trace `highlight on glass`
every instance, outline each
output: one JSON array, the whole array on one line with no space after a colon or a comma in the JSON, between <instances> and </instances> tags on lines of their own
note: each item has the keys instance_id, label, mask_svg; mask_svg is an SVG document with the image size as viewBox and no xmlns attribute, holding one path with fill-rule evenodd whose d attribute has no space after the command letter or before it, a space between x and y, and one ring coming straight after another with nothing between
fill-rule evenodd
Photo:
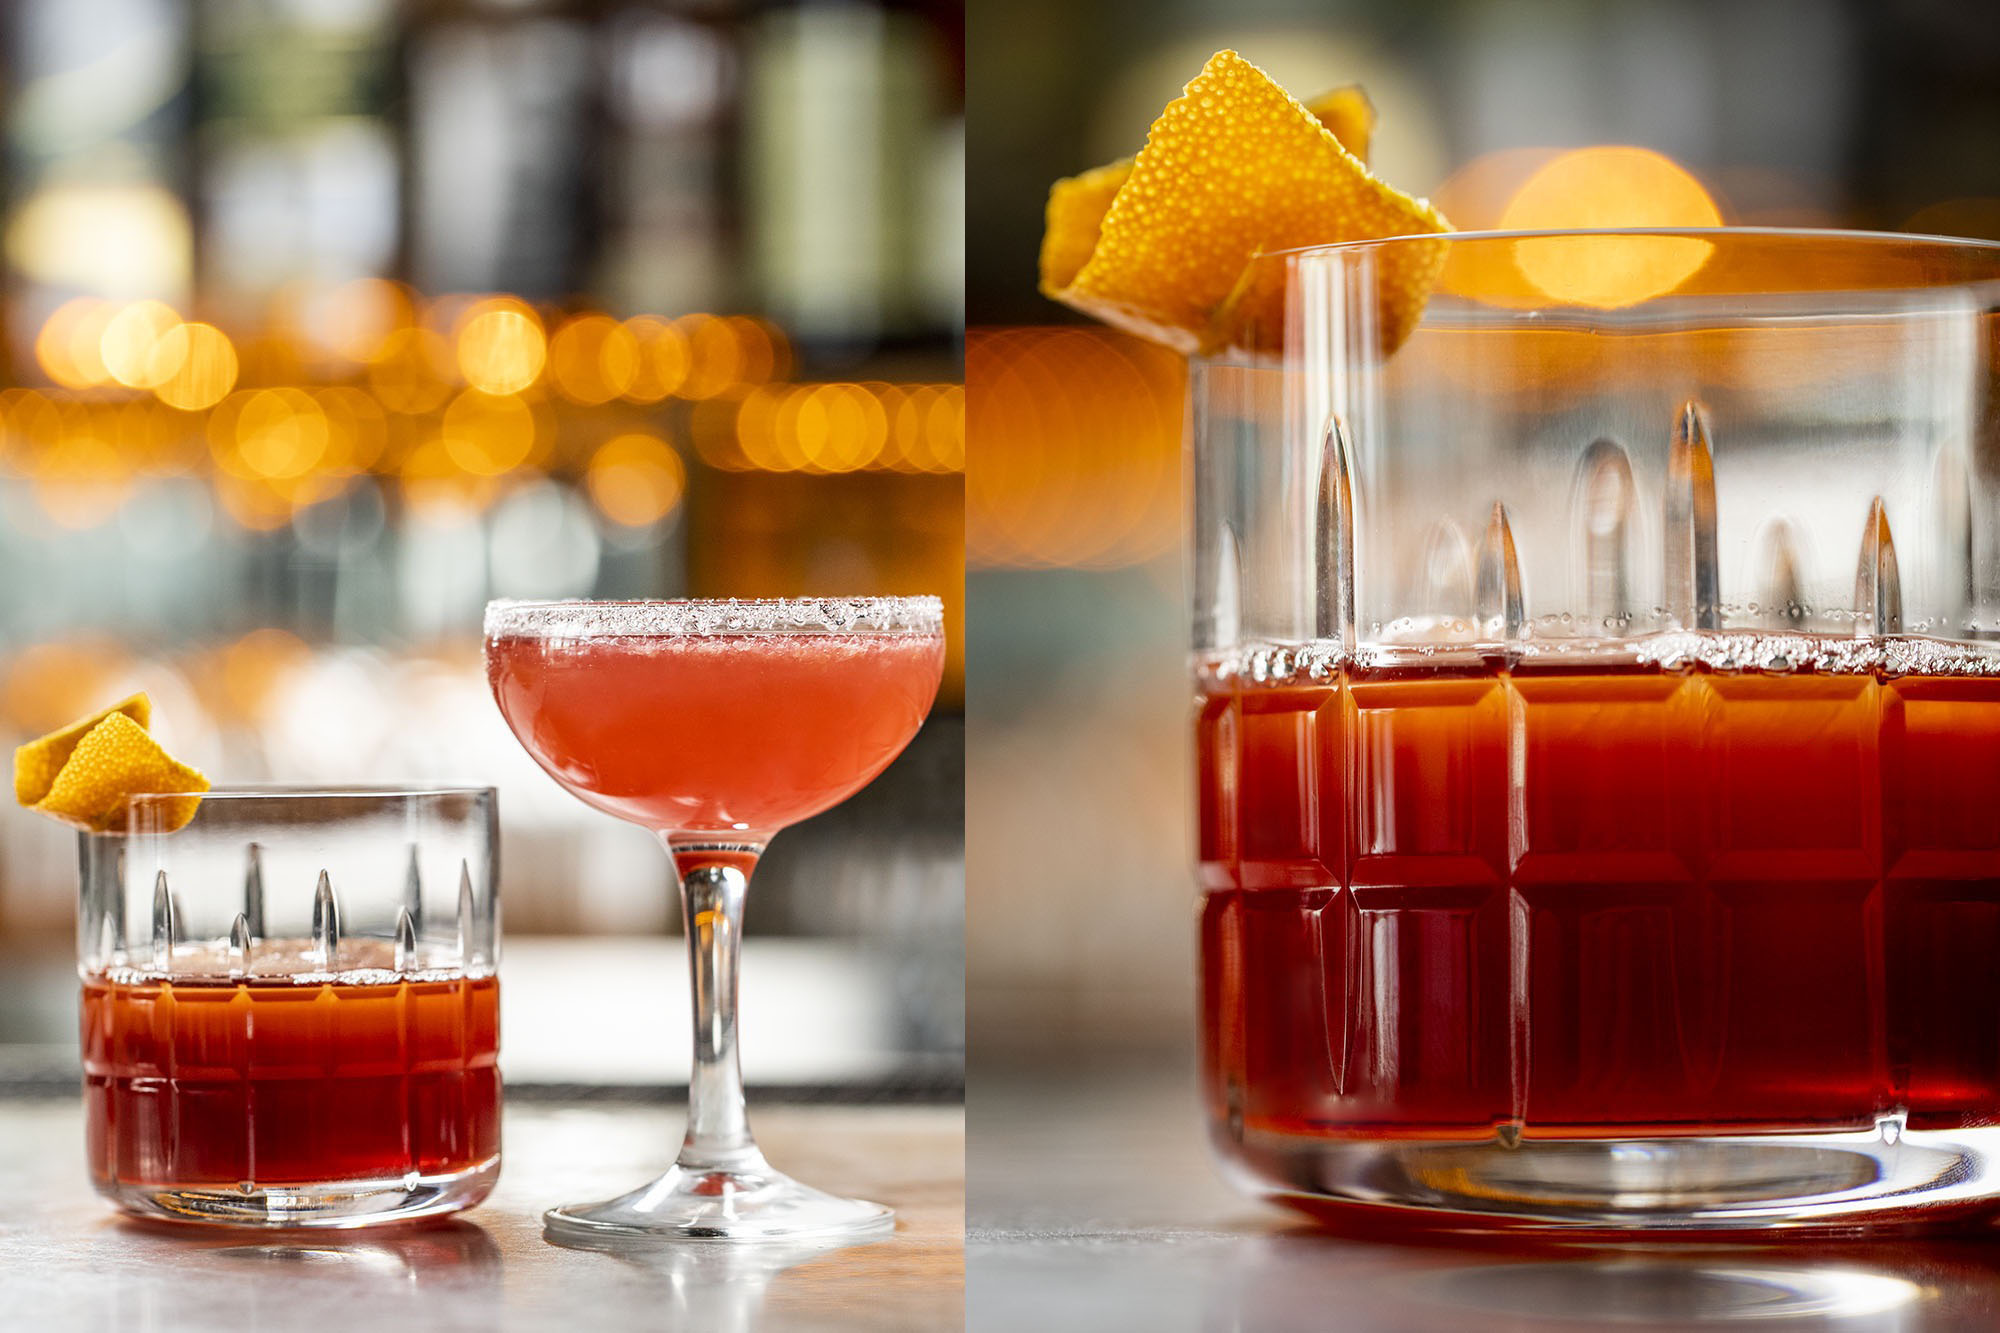
<instances>
[{"instance_id":1,"label":"highlight on glass","mask_svg":"<svg viewBox=\"0 0 2000 1333\"><path fill-rule=\"evenodd\" d=\"M1282 296L1283 318L1192 366L1194 662L1199 809L1203 1081L1213 1144L1229 1176L1248 1190L1320 1216L1563 1232L1852 1227L1962 1220L1995 1210L2000 1139L2000 911L2000 561L1993 478L2000 245L1905 236L1725 229L1676 233L1460 234L1331 245L1258 259L1254 281ZM1390 328L1391 274L1439 275L1413 328Z\"/></svg>"},{"instance_id":2,"label":"highlight on glass","mask_svg":"<svg viewBox=\"0 0 2000 1333\"><path fill-rule=\"evenodd\" d=\"M561 1206L545 1215L551 1233L582 1239L627 1236L750 1240L865 1232L891 1226L894 1214L879 1204L836 1197L790 1179L767 1164L749 1132L737 1046L737 975L745 896L758 859L775 833L846 799L881 772L918 732L938 691L944 659L941 603L934 597L736 601L494 602L485 615L486 664L494 697L514 734L542 768L586 804L651 830L662 840L679 876L693 992L694 1052L686 1133L674 1165L658 1179L608 1202Z\"/></svg>"}]
</instances>

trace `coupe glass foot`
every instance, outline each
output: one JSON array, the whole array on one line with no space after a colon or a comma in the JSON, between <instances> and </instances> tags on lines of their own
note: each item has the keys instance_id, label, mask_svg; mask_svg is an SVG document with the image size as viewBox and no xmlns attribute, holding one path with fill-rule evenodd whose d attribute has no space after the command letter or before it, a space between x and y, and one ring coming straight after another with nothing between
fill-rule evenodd
<instances>
[{"instance_id":1,"label":"coupe glass foot","mask_svg":"<svg viewBox=\"0 0 2000 1333\"><path fill-rule=\"evenodd\" d=\"M545 1225L554 1236L601 1240L610 1238L758 1241L849 1235L892 1229L894 1211L879 1204L835 1196L804 1185L768 1167L734 1171L689 1169L676 1165L652 1183L607 1202L562 1206L544 1214Z\"/></svg>"}]
</instances>

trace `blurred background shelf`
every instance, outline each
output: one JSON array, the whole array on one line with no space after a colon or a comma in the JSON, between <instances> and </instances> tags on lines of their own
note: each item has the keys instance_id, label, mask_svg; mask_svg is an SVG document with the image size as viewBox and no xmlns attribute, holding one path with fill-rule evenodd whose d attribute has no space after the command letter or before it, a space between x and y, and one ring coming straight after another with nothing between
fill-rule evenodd
<instances>
[{"instance_id":1,"label":"blurred background shelf","mask_svg":"<svg viewBox=\"0 0 2000 1333\"><path fill-rule=\"evenodd\" d=\"M648 837L561 793L512 741L487 694L479 659L479 619L489 597L799 596L939 592L947 602L951 658L938 713L900 761L864 795L778 840L757 880L749 930L759 942L822 949L830 1013L867 1011L873 1024L810 1078L877 1082L906 1058L949 1081L962 1066L962 32L958 4L896 3L727 4L721 0L21 0L0 16L0 60L8 89L0 267L0 741L12 745L137 688L175 751L223 782L491 782L501 789L510 980L535 991L528 936L661 943L676 928L666 860ZM15 810L0 817L0 1041L67 1040L74 841L64 830ZM537 1045L538 1004L510 1022L509 1044ZM647 1013L660 1041L685 1040L683 1019ZM596 1077L633 1078L606 1044ZM634 960L604 964L665 995ZM599 1054L579 1055L562 1076L584 1082Z\"/></svg>"}]
</instances>

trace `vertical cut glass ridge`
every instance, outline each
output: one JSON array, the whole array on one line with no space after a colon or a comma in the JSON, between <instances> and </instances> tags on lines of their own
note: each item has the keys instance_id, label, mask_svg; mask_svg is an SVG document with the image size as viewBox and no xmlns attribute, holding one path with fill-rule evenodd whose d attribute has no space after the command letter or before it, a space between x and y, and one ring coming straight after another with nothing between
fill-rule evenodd
<instances>
[{"instance_id":1,"label":"vertical cut glass ridge","mask_svg":"<svg viewBox=\"0 0 2000 1333\"><path fill-rule=\"evenodd\" d=\"M1882 636L1902 633L1903 616L1901 585L1894 542L1889 526L1882 497L1878 495L1871 500L1858 563L1854 599L1856 636Z\"/></svg>"},{"instance_id":2,"label":"vertical cut glass ridge","mask_svg":"<svg viewBox=\"0 0 2000 1333\"><path fill-rule=\"evenodd\" d=\"M469 868L468 864L462 861L458 895L457 920L458 949L462 964L468 967L484 960Z\"/></svg>"},{"instance_id":3,"label":"vertical cut glass ridge","mask_svg":"<svg viewBox=\"0 0 2000 1333\"><path fill-rule=\"evenodd\" d=\"M1798 532L1789 519L1776 515L1761 527L1757 535L1754 558L1759 621L1767 627L1779 630L1800 629L1808 614L1804 599Z\"/></svg>"},{"instance_id":4,"label":"vertical cut glass ridge","mask_svg":"<svg viewBox=\"0 0 2000 1333\"><path fill-rule=\"evenodd\" d=\"M1241 549L1234 526L1225 520L1221 525L1217 546L1213 596L1213 631L1217 645L1232 645L1241 638Z\"/></svg>"},{"instance_id":5,"label":"vertical cut glass ridge","mask_svg":"<svg viewBox=\"0 0 2000 1333\"><path fill-rule=\"evenodd\" d=\"M423 896L418 844L413 842L410 846L403 893L402 914L407 917L416 933L421 933L423 926Z\"/></svg>"},{"instance_id":6,"label":"vertical cut glass ridge","mask_svg":"<svg viewBox=\"0 0 2000 1333\"><path fill-rule=\"evenodd\" d=\"M1345 652L1355 648L1353 496L1349 451L1344 431L1336 415L1329 415L1323 437L1316 511L1316 635L1320 640L1338 643Z\"/></svg>"},{"instance_id":7,"label":"vertical cut glass ridge","mask_svg":"<svg viewBox=\"0 0 2000 1333\"><path fill-rule=\"evenodd\" d=\"M252 938L265 938L265 893L262 868L262 849L260 844L253 841L247 847L242 917Z\"/></svg>"},{"instance_id":8,"label":"vertical cut glass ridge","mask_svg":"<svg viewBox=\"0 0 2000 1333\"><path fill-rule=\"evenodd\" d=\"M1976 614L1977 600L1976 529L1973 504L1973 488L1963 451L1948 442L1939 448L1932 476L1936 533L1934 547L1942 566L1931 595L1939 601L1939 618L1947 633L1963 632L1967 621Z\"/></svg>"},{"instance_id":9,"label":"vertical cut glass ridge","mask_svg":"<svg viewBox=\"0 0 2000 1333\"><path fill-rule=\"evenodd\" d=\"M337 971L341 937L340 912L328 872L320 870L316 886L312 921L313 959L324 971Z\"/></svg>"},{"instance_id":10,"label":"vertical cut glass ridge","mask_svg":"<svg viewBox=\"0 0 2000 1333\"><path fill-rule=\"evenodd\" d=\"M408 908L399 908L395 929L395 943L394 966L398 973L407 974L417 969L417 928Z\"/></svg>"},{"instance_id":11,"label":"vertical cut glass ridge","mask_svg":"<svg viewBox=\"0 0 2000 1333\"><path fill-rule=\"evenodd\" d=\"M1415 603L1423 612L1449 620L1469 620L1476 616L1476 573L1471 546L1460 526L1448 516L1438 518L1427 530L1419 573L1420 583Z\"/></svg>"},{"instance_id":12,"label":"vertical cut glass ridge","mask_svg":"<svg viewBox=\"0 0 2000 1333\"><path fill-rule=\"evenodd\" d=\"M232 977L240 978L249 975L252 970L252 937L246 914L238 913L233 921L230 934L228 952L228 969Z\"/></svg>"},{"instance_id":13,"label":"vertical cut glass ridge","mask_svg":"<svg viewBox=\"0 0 2000 1333\"><path fill-rule=\"evenodd\" d=\"M1620 626L1631 612L1628 539L1635 491L1631 463L1625 449L1614 440L1603 436L1592 443L1583 455L1572 505L1572 523L1578 534L1582 565L1582 612L1598 626L1608 630Z\"/></svg>"},{"instance_id":14,"label":"vertical cut glass ridge","mask_svg":"<svg viewBox=\"0 0 2000 1333\"><path fill-rule=\"evenodd\" d=\"M1691 399L1679 411L1670 448L1664 508L1665 607L1683 629L1714 630L1721 628L1714 466L1705 411Z\"/></svg>"},{"instance_id":15,"label":"vertical cut glass ridge","mask_svg":"<svg viewBox=\"0 0 2000 1333\"><path fill-rule=\"evenodd\" d=\"M152 911L152 932L154 967L159 968L170 968L178 941L178 924L176 920L176 907L165 870L156 872Z\"/></svg>"},{"instance_id":16,"label":"vertical cut glass ridge","mask_svg":"<svg viewBox=\"0 0 2000 1333\"><path fill-rule=\"evenodd\" d=\"M1524 595L1517 551L1505 505L1496 501L1493 506L1482 548L1478 569L1475 600L1480 632L1484 637L1510 643L1518 641L1522 636L1526 620Z\"/></svg>"}]
</instances>

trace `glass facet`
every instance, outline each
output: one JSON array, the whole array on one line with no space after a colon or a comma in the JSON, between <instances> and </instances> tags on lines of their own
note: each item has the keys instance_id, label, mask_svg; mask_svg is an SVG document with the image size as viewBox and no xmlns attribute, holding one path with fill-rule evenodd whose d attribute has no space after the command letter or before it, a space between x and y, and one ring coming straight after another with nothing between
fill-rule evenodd
<instances>
[{"instance_id":1,"label":"glass facet","mask_svg":"<svg viewBox=\"0 0 2000 1333\"><path fill-rule=\"evenodd\" d=\"M1680 233L1475 234L1325 247L1263 258L1260 279L1287 292L1283 335L1193 367L1194 613L1204 1083L1214 1145L1229 1175L1249 1190L1328 1218L1388 1207L1418 1225L1616 1232L1954 1222L1993 1212L2000 1129L2000 772L2000 362L2000 246L1920 237L1724 230ZM1378 333L1376 275L1388 247L1429 247L1439 276L1416 332L1393 348Z\"/></svg>"}]
</instances>

